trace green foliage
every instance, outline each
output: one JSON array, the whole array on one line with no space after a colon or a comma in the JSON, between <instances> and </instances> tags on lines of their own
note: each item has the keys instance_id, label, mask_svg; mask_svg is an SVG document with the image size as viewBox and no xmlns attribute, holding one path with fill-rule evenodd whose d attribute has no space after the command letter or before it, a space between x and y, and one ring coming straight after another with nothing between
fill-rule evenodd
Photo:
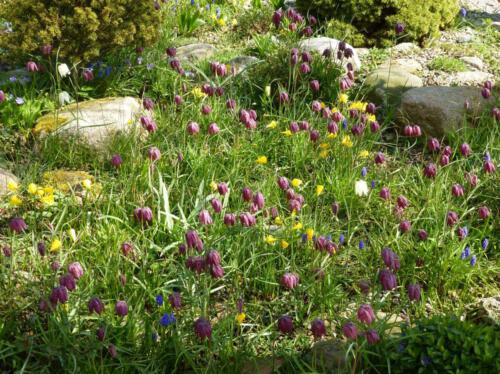
<instances>
[{"instance_id":1,"label":"green foliage","mask_svg":"<svg viewBox=\"0 0 500 374\"><path fill-rule=\"evenodd\" d=\"M271 98L276 101L280 91L286 91L294 101L294 96L300 103L312 99L330 101L338 96L339 90L339 80L344 69L331 59L326 59L317 54L313 54L313 62L311 63L312 73L303 75L299 70L300 64L294 66L290 65L290 51L295 44L291 41L278 45L262 36L254 39L256 46L263 61L248 69L249 78L242 76L237 82L238 90L251 97L253 101L260 101L266 85L271 87ZM321 89L319 93L313 94L309 86L311 80L317 80L321 82Z\"/></svg>"},{"instance_id":2,"label":"green foliage","mask_svg":"<svg viewBox=\"0 0 500 374\"><path fill-rule=\"evenodd\" d=\"M352 27L365 36L364 44L373 45L389 45L395 36L394 25L398 22L403 22L406 26L404 37L408 40L413 40L421 42L424 38L435 35L438 31L451 23L458 11L458 0L429 0L416 2L412 0L297 0L298 7L305 12L313 13L321 17L336 18L344 21L337 26L343 27L347 25L346 30L350 36ZM353 40L358 43L358 38Z\"/></svg>"},{"instance_id":3,"label":"green foliage","mask_svg":"<svg viewBox=\"0 0 500 374\"><path fill-rule=\"evenodd\" d=\"M12 24L13 32L0 34L0 48L4 48L11 55L23 58L27 55L40 53L40 48L45 45L52 45L58 52L59 58L69 60L74 63L91 61L109 52L128 46L145 46L150 45L157 40L161 17L161 11L157 11L153 6L153 2L129 0L104 1L86 0L78 1L77 6L73 0L55 0L49 1L27 0L20 1L12 0L5 0L0 5L0 18L9 20Z\"/></svg>"},{"instance_id":4,"label":"green foliage","mask_svg":"<svg viewBox=\"0 0 500 374\"><path fill-rule=\"evenodd\" d=\"M336 19L331 19L327 24L325 33L328 37L332 37L340 40L344 40L353 46L357 46L364 45L366 40L365 36L354 26L352 24Z\"/></svg>"},{"instance_id":5,"label":"green foliage","mask_svg":"<svg viewBox=\"0 0 500 374\"><path fill-rule=\"evenodd\" d=\"M177 16L178 28L180 34L189 35L193 33L197 29L205 23L197 7L185 4L184 6L179 7Z\"/></svg>"},{"instance_id":6,"label":"green foliage","mask_svg":"<svg viewBox=\"0 0 500 374\"><path fill-rule=\"evenodd\" d=\"M429 64L429 68L433 70L438 70L448 72L458 72L467 70L466 64L462 61L456 58L445 56L440 56L433 59Z\"/></svg>"},{"instance_id":7,"label":"green foliage","mask_svg":"<svg viewBox=\"0 0 500 374\"><path fill-rule=\"evenodd\" d=\"M487 373L500 372L500 361L498 355L500 348L499 328L486 325L476 325L469 322L463 322L454 317L442 316L418 321L415 327L404 327L399 352L392 355L391 366L397 372L405 373L410 372L427 373L431 372L478 373Z\"/></svg>"}]
</instances>

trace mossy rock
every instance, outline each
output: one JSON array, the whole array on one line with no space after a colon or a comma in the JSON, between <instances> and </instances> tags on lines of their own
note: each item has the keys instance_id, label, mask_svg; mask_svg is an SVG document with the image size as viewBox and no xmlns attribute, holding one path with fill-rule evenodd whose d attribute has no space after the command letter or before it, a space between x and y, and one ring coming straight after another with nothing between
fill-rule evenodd
<instances>
[{"instance_id":1,"label":"mossy rock","mask_svg":"<svg viewBox=\"0 0 500 374\"><path fill-rule=\"evenodd\" d=\"M39 118L33 130L33 134L42 136L51 133L55 133L63 135L73 135L83 138L88 144L97 148L103 148L111 137L118 132L127 132L133 130L142 131L137 119L142 114L140 100L130 97L105 98L70 104L60 109Z\"/></svg>"}]
</instances>

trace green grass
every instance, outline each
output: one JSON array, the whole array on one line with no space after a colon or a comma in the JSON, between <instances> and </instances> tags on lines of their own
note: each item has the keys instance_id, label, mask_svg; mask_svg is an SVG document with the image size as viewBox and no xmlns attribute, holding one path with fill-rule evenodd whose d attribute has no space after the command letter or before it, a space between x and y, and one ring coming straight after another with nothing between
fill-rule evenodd
<instances>
[{"instance_id":1,"label":"green grass","mask_svg":"<svg viewBox=\"0 0 500 374\"><path fill-rule=\"evenodd\" d=\"M427 138L400 138L387 118L376 113L382 130L372 134L369 124L360 137L350 131L360 121L349 116L350 105L359 106L352 90L348 103L338 103L340 69L314 54L311 74L305 76L287 64L294 37L282 34L283 49L266 51L266 62L243 78L225 79L211 76L205 62L199 66L214 86L224 86L226 95L196 98L190 93L205 82L176 74L164 58L164 48L175 42L168 34L158 48L143 52L143 64L137 64L133 52L112 58L106 62L118 67L125 58L131 59L131 67L115 69L109 77L89 83L89 97L123 94L155 98L154 118L159 130L143 139L125 133L112 138L104 151L97 152L74 139L34 138L29 132L31 123L22 106L12 106L2 134L2 153L21 180L18 193L23 199L22 207L10 206L11 193L0 201L0 245L12 247L12 257L0 256L0 366L8 371L42 372L236 372L261 357L280 357L284 362L280 372L308 372L321 370L305 358L313 342L309 324L318 317L327 322L327 339L338 339L348 359L344 371L385 372L394 348L389 352L368 349L364 336L354 344L342 337L342 324L353 320L362 332L368 329L356 319L358 306L367 303L386 315L370 325L386 341L391 341L389 317L403 314L411 323L434 315L449 314L464 315L467 306L481 297L498 294L498 176L483 172L483 156L487 150L495 164L499 156L499 128L488 110L474 127L466 127L442 141L452 149L451 164L438 168L435 179L425 178L421 170L429 161L439 165L440 154L427 151ZM57 169L89 171L100 187L93 193L55 191L55 204L48 208L26 190L31 182L44 187L43 173ZM68 301L44 313L39 307L75 260L85 269ZM225 276L214 279L207 270L198 275L186 267L187 256L205 255L210 248L219 251ZM387 246L399 255L401 267L395 274L399 286L391 291L383 291L377 274L384 266L380 253ZM9 94L30 96L34 103L47 110L57 89L46 81L30 88L8 86ZM347 119L347 129L340 124L338 137L328 137L328 120L311 110L313 99L339 109ZM240 196L244 186L264 195L265 207L255 211L256 226L242 227L237 216L252 209ZM277 180L279 176L303 181L294 191L305 199L301 211L291 212L285 191L278 189ZM186 256L178 252L188 230L196 230L205 244L201 255L191 248ZM210 320L213 334L209 341L198 339L193 330L193 322L201 316ZM286 135L291 121L306 121L321 134L319 142L312 142L308 130ZM338 247L333 255L316 249L309 230L316 236L329 236ZM239 120L239 109L257 109L257 129L248 130ZM142 225L132 218L135 207L151 206L153 217L151 225ZM276 328L277 319L286 313L294 319L295 333L283 336ZM279 283L284 272L296 272L300 277L299 286L289 291ZM14 235L7 226L13 216L23 217L29 226L26 232ZM422 286L422 300L410 302L405 288L415 282ZM89 313L87 305L91 297L99 297L106 307L101 315ZM374 183L367 196L356 196L354 186L361 179ZM175 290L182 294L182 308L174 311L166 298ZM474 267L459 257L467 244L478 260ZM125 300L130 308L127 317L119 317L114 311L116 301ZM400 217L394 210L399 194L411 201ZM277 105L277 94L287 86L291 99L289 105ZM202 209L210 210L214 224L202 225L197 217ZM161 159L153 163L146 156L151 145L161 149ZM211 187L212 183L227 182L230 191L223 197ZM174 312L177 322L164 328L159 319L166 313ZM189 121L197 121L202 131L195 137L185 131ZM460 221L451 228L446 223L447 211L456 211ZM454 198L450 189L455 182L464 186L465 196ZM236 225L228 228L223 223L224 213L236 213ZM121 154L124 164L116 170L110 163L111 154ZM492 214L486 221L478 218L478 207L488 206ZM466 141L474 152L468 157L462 157L458 148ZM321 91L313 94L309 88L310 79L320 79ZM124 241L133 244L133 252L126 257L119 248ZM244 324L237 324L238 300L243 300ZM403 235L398 226L402 220L410 220L412 229ZM223 203L222 213L215 213L210 203L215 197ZM233 97L239 105L234 113L226 109L226 100ZM370 283L370 294L363 294L357 284L363 279ZM222 131L210 137L206 128L215 121ZM392 199L385 201L378 196L382 187L389 187ZM476 187L467 183L466 172L479 175ZM467 226L469 234L463 241L457 237L457 228ZM56 238L62 241L62 249L51 253L50 244ZM172 102L175 94L183 95L184 103L178 110ZM387 160L381 166L373 162L377 152L383 152ZM95 337L99 326L107 329L103 343ZM37 249L38 242L45 242L48 251L42 258ZM202 105L211 105L212 113L205 117L200 111ZM424 228L430 236L421 242L416 233ZM116 359L107 352L110 343L117 347ZM280 220L270 217L270 208L277 208ZM263 94L265 84L272 87L271 98ZM267 165L255 162L262 154L268 157ZM484 237L491 241L486 251L480 247ZM340 211L333 215L331 205L337 201ZM164 305L157 305L156 295L164 295ZM228 58L234 54L228 50L216 58ZM20 132L26 133L24 142L18 142ZM62 82L63 88L70 90L70 82ZM318 268L324 273L323 279L316 276ZM352 147L342 140L349 135ZM317 195L317 186L324 186L324 191ZM276 120L276 128L266 126ZM62 267L53 270L55 261Z\"/></svg>"},{"instance_id":2,"label":"green grass","mask_svg":"<svg viewBox=\"0 0 500 374\"><path fill-rule=\"evenodd\" d=\"M435 70L447 72L461 72L467 70L467 66L464 62L457 58L445 56L438 56L433 59L428 65L431 70Z\"/></svg>"}]
</instances>

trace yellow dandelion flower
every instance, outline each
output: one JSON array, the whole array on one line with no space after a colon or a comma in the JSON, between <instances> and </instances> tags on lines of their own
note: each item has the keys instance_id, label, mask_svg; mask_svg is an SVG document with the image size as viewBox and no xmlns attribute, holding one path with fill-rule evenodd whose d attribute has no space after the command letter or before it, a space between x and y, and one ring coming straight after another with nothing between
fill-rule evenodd
<instances>
[{"instance_id":1,"label":"yellow dandelion flower","mask_svg":"<svg viewBox=\"0 0 500 374\"><path fill-rule=\"evenodd\" d=\"M319 154L320 158L324 159L328 157L329 153L329 150L322 150Z\"/></svg>"},{"instance_id":2,"label":"yellow dandelion flower","mask_svg":"<svg viewBox=\"0 0 500 374\"><path fill-rule=\"evenodd\" d=\"M257 164L262 165L267 164L268 161L267 156L262 156L264 155L260 156L259 156L256 161Z\"/></svg>"},{"instance_id":3,"label":"yellow dandelion flower","mask_svg":"<svg viewBox=\"0 0 500 374\"><path fill-rule=\"evenodd\" d=\"M49 206L53 205L55 202L54 195L52 194L46 194L48 195L41 196L40 200L44 205Z\"/></svg>"},{"instance_id":4,"label":"yellow dandelion flower","mask_svg":"<svg viewBox=\"0 0 500 374\"><path fill-rule=\"evenodd\" d=\"M217 192L218 187L217 183L214 181L213 180L210 184L210 186L211 190L215 192L216 190Z\"/></svg>"},{"instance_id":5,"label":"yellow dandelion flower","mask_svg":"<svg viewBox=\"0 0 500 374\"><path fill-rule=\"evenodd\" d=\"M316 188L316 194L317 196L321 195L324 191L324 186L322 185L317 185Z\"/></svg>"},{"instance_id":6,"label":"yellow dandelion flower","mask_svg":"<svg viewBox=\"0 0 500 374\"><path fill-rule=\"evenodd\" d=\"M272 129L276 128L278 124L277 121L274 120L270 122L266 127L267 128Z\"/></svg>"},{"instance_id":7,"label":"yellow dandelion flower","mask_svg":"<svg viewBox=\"0 0 500 374\"><path fill-rule=\"evenodd\" d=\"M292 186L296 188L300 186L301 184L302 186L303 181L301 179L295 178L291 181Z\"/></svg>"},{"instance_id":8,"label":"yellow dandelion flower","mask_svg":"<svg viewBox=\"0 0 500 374\"><path fill-rule=\"evenodd\" d=\"M288 137L293 136L293 132L292 134L291 130L288 129L280 133L284 134L283 135Z\"/></svg>"},{"instance_id":9,"label":"yellow dandelion flower","mask_svg":"<svg viewBox=\"0 0 500 374\"><path fill-rule=\"evenodd\" d=\"M311 228L309 228L306 230L307 240L311 241L313 237L314 233L314 230Z\"/></svg>"},{"instance_id":10,"label":"yellow dandelion flower","mask_svg":"<svg viewBox=\"0 0 500 374\"><path fill-rule=\"evenodd\" d=\"M323 102L321 102L320 105L322 109L325 109L326 108L326 104Z\"/></svg>"},{"instance_id":11,"label":"yellow dandelion flower","mask_svg":"<svg viewBox=\"0 0 500 374\"><path fill-rule=\"evenodd\" d=\"M224 18L219 18L219 20L217 22L219 26L224 27L226 24L226 22Z\"/></svg>"},{"instance_id":12,"label":"yellow dandelion flower","mask_svg":"<svg viewBox=\"0 0 500 374\"><path fill-rule=\"evenodd\" d=\"M44 189L40 187L37 190L36 195L41 198L45 193Z\"/></svg>"},{"instance_id":13,"label":"yellow dandelion flower","mask_svg":"<svg viewBox=\"0 0 500 374\"><path fill-rule=\"evenodd\" d=\"M341 144L344 146L349 148L353 146L353 143L349 135L343 136Z\"/></svg>"},{"instance_id":14,"label":"yellow dandelion flower","mask_svg":"<svg viewBox=\"0 0 500 374\"><path fill-rule=\"evenodd\" d=\"M269 235L265 237L265 242L268 244L273 245L275 244L277 239L273 236L271 235Z\"/></svg>"},{"instance_id":15,"label":"yellow dandelion flower","mask_svg":"<svg viewBox=\"0 0 500 374\"><path fill-rule=\"evenodd\" d=\"M359 157L363 158L367 158L369 155L369 151L365 150L362 150L361 152L360 150Z\"/></svg>"},{"instance_id":16,"label":"yellow dandelion flower","mask_svg":"<svg viewBox=\"0 0 500 374\"><path fill-rule=\"evenodd\" d=\"M238 324L242 324L244 321L246 317L245 313L238 313L235 318Z\"/></svg>"},{"instance_id":17,"label":"yellow dandelion flower","mask_svg":"<svg viewBox=\"0 0 500 374\"><path fill-rule=\"evenodd\" d=\"M19 186L17 182L10 180L7 184L7 189L12 192L16 192L18 190Z\"/></svg>"},{"instance_id":18,"label":"yellow dandelion flower","mask_svg":"<svg viewBox=\"0 0 500 374\"><path fill-rule=\"evenodd\" d=\"M38 188L38 186L34 183L30 183L28 186L27 190L29 194L33 195L37 194Z\"/></svg>"},{"instance_id":19,"label":"yellow dandelion flower","mask_svg":"<svg viewBox=\"0 0 500 374\"><path fill-rule=\"evenodd\" d=\"M292 228L295 230L301 230L303 228L303 224L300 222L296 222L298 223L294 224Z\"/></svg>"},{"instance_id":20,"label":"yellow dandelion flower","mask_svg":"<svg viewBox=\"0 0 500 374\"><path fill-rule=\"evenodd\" d=\"M274 219L274 223L277 225L282 225L283 223L283 221L281 217L279 216L278 216Z\"/></svg>"},{"instance_id":21,"label":"yellow dandelion flower","mask_svg":"<svg viewBox=\"0 0 500 374\"><path fill-rule=\"evenodd\" d=\"M237 20L233 18L231 22L232 26L237 26L238 25L238 21Z\"/></svg>"},{"instance_id":22,"label":"yellow dandelion flower","mask_svg":"<svg viewBox=\"0 0 500 374\"><path fill-rule=\"evenodd\" d=\"M348 99L348 98L347 94L340 94L338 98L338 102L342 104L343 104L347 103Z\"/></svg>"},{"instance_id":23,"label":"yellow dandelion flower","mask_svg":"<svg viewBox=\"0 0 500 374\"><path fill-rule=\"evenodd\" d=\"M22 204L22 200L18 195L14 195L10 197L9 202L10 205L15 207L23 205Z\"/></svg>"},{"instance_id":24,"label":"yellow dandelion flower","mask_svg":"<svg viewBox=\"0 0 500 374\"><path fill-rule=\"evenodd\" d=\"M281 240L280 245L282 249L285 249L289 247L289 243L287 241L283 240Z\"/></svg>"},{"instance_id":25,"label":"yellow dandelion flower","mask_svg":"<svg viewBox=\"0 0 500 374\"><path fill-rule=\"evenodd\" d=\"M337 133L329 133L327 136L328 139L335 139L337 137Z\"/></svg>"},{"instance_id":26,"label":"yellow dandelion flower","mask_svg":"<svg viewBox=\"0 0 500 374\"><path fill-rule=\"evenodd\" d=\"M331 112L333 113L340 112L340 110L336 107L332 107Z\"/></svg>"},{"instance_id":27,"label":"yellow dandelion flower","mask_svg":"<svg viewBox=\"0 0 500 374\"><path fill-rule=\"evenodd\" d=\"M61 249L62 245L61 241L59 239L55 238L51 243L50 247L50 251L55 252L59 251Z\"/></svg>"},{"instance_id":28,"label":"yellow dandelion flower","mask_svg":"<svg viewBox=\"0 0 500 374\"><path fill-rule=\"evenodd\" d=\"M372 122L376 121L376 116L373 114L369 114L367 117L368 122Z\"/></svg>"},{"instance_id":29,"label":"yellow dandelion flower","mask_svg":"<svg viewBox=\"0 0 500 374\"><path fill-rule=\"evenodd\" d=\"M54 192L54 188L51 186L45 186L43 189L44 193L49 194L53 194Z\"/></svg>"}]
</instances>

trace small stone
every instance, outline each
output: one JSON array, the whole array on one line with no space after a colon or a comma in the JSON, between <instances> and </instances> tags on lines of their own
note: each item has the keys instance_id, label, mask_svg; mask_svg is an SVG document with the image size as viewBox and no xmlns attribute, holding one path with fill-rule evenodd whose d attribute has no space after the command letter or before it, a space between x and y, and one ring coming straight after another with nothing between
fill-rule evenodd
<instances>
[{"instance_id":1,"label":"small stone","mask_svg":"<svg viewBox=\"0 0 500 374\"><path fill-rule=\"evenodd\" d=\"M233 68L236 74L238 74L245 70L249 66L254 64L259 61L259 59L255 57L251 56L240 56L232 59L226 63L229 65Z\"/></svg>"},{"instance_id":2,"label":"small stone","mask_svg":"<svg viewBox=\"0 0 500 374\"><path fill-rule=\"evenodd\" d=\"M476 57L464 56L466 57L461 57L460 59L468 65L479 70L482 70L484 66L484 64L482 60L480 58Z\"/></svg>"},{"instance_id":3,"label":"small stone","mask_svg":"<svg viewBox=\"0 0 500 374\"><path fill-rule=\"evenodd\" d=\"M377 319L380 320L384 320L384 325L388 328L383 332L386 334L393 335L397 335L401 333L401 326L402 324L408 322L401 316L396 314L392 314L387 317L387 314L381 311L377 311Z\"/></svg>"},{"instance_id":4,"label":"small stone","mask_svg":"<svg viewBox=\"0 0 500 374\"><path fill-rule=\"evenodd\" d=\"M391 48L394 50L392 51L399 52L407 52L415 50L420 48L415 44L410 42L403 42L405 43L400 43Z\"/></svg>"},{"instance_id":5,"label":"small stone","mask_svg":"<svg viewBox=\"0 0 500 374\"><path fill-rule=\"evenodd\" d=\"M19 183L18 182L18 180L16 176L10 172L4 169L0 168L0 196L2 196L8 193L9 192L8 187L9 182Z\"/></svg>"},{"instance_id":6,"label":"small stone","mask_svg":"<svg viewBox=\"0 0 500 374\"><path fill-rule=\"evenodd\" d=\"M186 45L177 48L177 57L181 60L200 60L207 59L212 56L216 53L216 49L213 45L204 43L196 43L192 44Z\"/></svg>"},{"instance_id":7,"label":"small stone","mask_svg":"<svg viewBox=\"0 0 500 374\"><path fill-rule=\"evenodd\" d=\"M495 296L484 298L479 299L477 303L467 308L468 310L467 317L475 321L480 321L496 325L500 325L500 295L495 295Z\"/></svg>"},{"instance_id":8,"label":"small stone","mask_svg":"<svg viewBox=\"0 0 500 374\"><path fill-rule=\"evenodd\" d=\"M455 38L456 42L461 43L468 43L472 41L476 32L473 29L469 27L465 27L464 29L460 29L455 35Z\"/></svg>"},{"instance_id":9,"label":"small stone","mask_svg":"<svg viewBox=\"0 0 500 374\"><path fill-rule=\"evenodd\" d=\"M369 48L359 47L361 48L356 48L356 52L357 52L359 58L361 59L368 56L370 54L370 50Z\"/></svg>"},{"instance_id":10,"label":"small stone","mask_svg":"<svg viewBox=\"0 0 500 374\"><path fill-rule=\"evenodd\" d=\"M331 53L332 58L338 61L337 56L338 45L340 41L336 39L325 37L315 37L311 38L305 39L300 42L299 47L301 50L311 52L316 52L321 55L322 55L325 49L329 49L333 52ZM341 61L344 65L351 61L355 71L360 70L361 66L361 63L355 48L348 44L346 44L346 48L350 48L353 52L353 56L348 59L344 59Z\"/></svg>"}]
</instances>

